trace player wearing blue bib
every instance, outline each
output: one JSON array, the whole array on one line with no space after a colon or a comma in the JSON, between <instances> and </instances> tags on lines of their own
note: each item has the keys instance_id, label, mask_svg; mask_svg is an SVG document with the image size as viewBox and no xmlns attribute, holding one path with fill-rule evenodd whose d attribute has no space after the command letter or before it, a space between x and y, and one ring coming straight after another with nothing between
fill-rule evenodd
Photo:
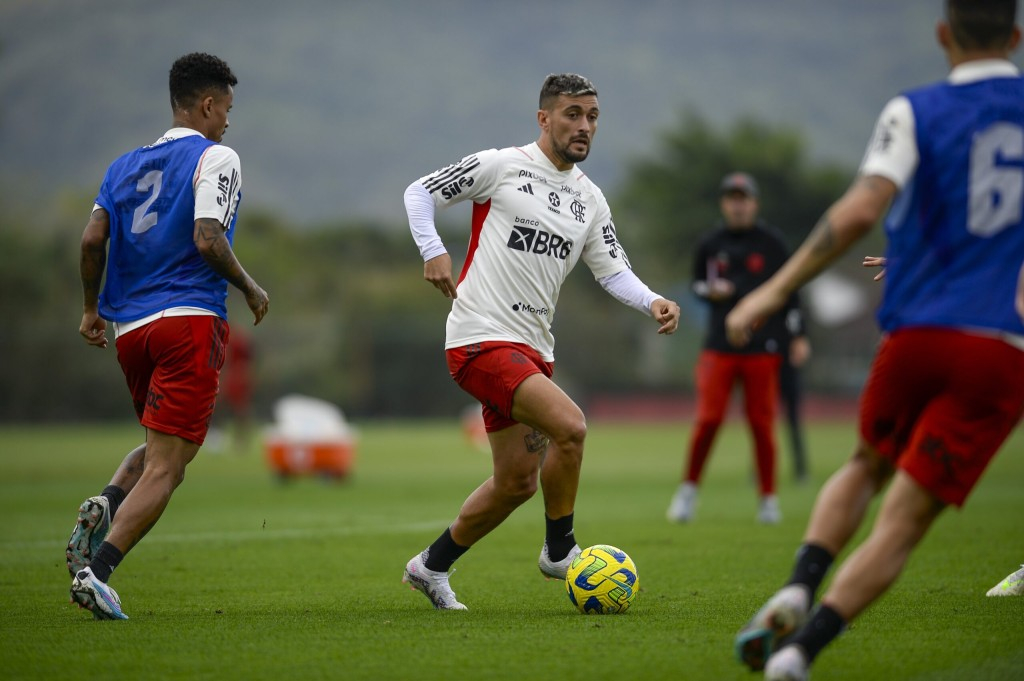
<instances>
[{"instance_id":1,"label":"player wearing blue bib","mask_svg":"<svg viewBox=\"0 0 1024 681\"><path fill-rule=\"evenodd\" d=\"M1024 77L1008 76L957 82L946 81L904 93L911 109L919 158L918 168L893 204L884 224L887 240L885 294L877 317L884 332L907 327L936 326L1024 334L1024 324L1007 302L1013 299L1016 277L1024 257L1024 226L1021 207L1024 191ZM876 143L881 144L894 133L883 128Z\"/></svg>"},{"instance_id":2,"label":"player wearing blue bib","mask_svg":"<svg viewBox=\"0 0 1024 681\"><path fill-rule=\"evenodd\" d=\"M1022 36L1016 24L1016 0L947 0L945 21L940 21L936 33L952 68L946 81L895 97L883 110L856 181L825 215L812 234L775 277L743 299L725 320L731 342L743 344L756 324L875 225L889 206L885 227L888 239L884 296L878 317L885 334L864 387L860 407L860 440L852 458L830 478L818 496L789 580L754 616L736 637L736 653L751 669L764 669L766 679L806 679L814 658L898 578L913 550L947 505L962 506L988 464L1024 413L1024 306L1017 302L1024 248L1024 82L1009 56ZM889 485L871 533L843 563L815 609L810 609L835 556L845 549L863 521L871 499Z\"/></svg>"},{"instance_id":3,"label":"player wearing blue bib","mask_svg":"<svg viewBox=\"0 0 1024 681\"><path fill-rule=\"evenodd\" d=\"M206 309L226 319L227 280L207 265L194 243L192 226L195 212L195 199L192 179L206 152L215 142L200 135L190 135L143 147L124 155L110 166L96 202L109 213L111 234L104 291L100 297L100 313L104 319L119 322L130 322L171 307L190 306ZM224 210L225 237L230 245L233 240L239 200L234 201L234 211ZM232 193L229 180L224 186L224 204Z\"/></svg>"},{"instance_id":4,"label":"player wearing blue bib","mask_svg":"<svg viewBox=\"0 0 1024 681\"><path fill-rule=\"evenodd\" d=\"M66 552L72 599L99 619L126 619L117 594L107 583L113 570L158 520L206 436L218 392L219 376L229 337L225 302L228 282L241 291L258 324L268 310L268 295L244 270L231 250L242 181L237 153L219 143L226 132L236 78L222 59L196 52L179 58L168 76L174 126L152 144L123 155L109 167L82 238L80 266L85 301L79 331L88 345L107 348L107 319L113 324L118 357L140 424L146 428L146 442L128 454L101 495L83 501Z\"/></svg>"}]
</instances>

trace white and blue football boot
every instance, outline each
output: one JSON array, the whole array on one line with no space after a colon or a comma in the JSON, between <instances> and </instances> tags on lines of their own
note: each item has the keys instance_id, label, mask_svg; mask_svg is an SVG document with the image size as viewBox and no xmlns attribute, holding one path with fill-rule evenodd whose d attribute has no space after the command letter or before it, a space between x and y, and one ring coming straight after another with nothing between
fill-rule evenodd
<instances>
[{"instance_id":1,"label":"white and blue football boot","mask_svg":"<svg viewBox=\"0 0 1024 681\"><path fill-rule=\"evenodd\" d=\"M96 578L89 567L85 567L75 575L70 590L72 601L76 603L81 607L91 611L95 619L128 619L127 615L122 611L119 596L110 586Z\"/></svg>"},{"instance_id":2,"label":"white and blue football boot","mask_svg":"<svg viewBox=\"0 0 1024 681\"><path fill-rule=\"evenodd\" d=\"M69 573L73 578L88 565L96 551L108 533L111 522L108 498L101 496L87 498L80 506L77 521L68 543L66 551L66 560Z\"/></svg>"}]
</instances>

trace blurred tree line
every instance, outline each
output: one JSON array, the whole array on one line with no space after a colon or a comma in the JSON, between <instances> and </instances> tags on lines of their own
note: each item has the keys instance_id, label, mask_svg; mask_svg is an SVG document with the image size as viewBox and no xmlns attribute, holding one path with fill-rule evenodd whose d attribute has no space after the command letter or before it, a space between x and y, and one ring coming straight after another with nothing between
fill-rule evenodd
<instances>
[{"instance_id":1,"label":"blurred tree line","mask_svg":"<svg viewBox=\"0 0 1024 681\"><path fill-rule=\"evenodd\" d=\"M255 415L267 419L274 399L294 391L338 403L350 416L454 416L474 401L449 379L443 353L445 317L451 304L422 279L422 263L405 224L340 223L300 228L271 213L252 209L252 198L240 217L236 251L242 263L271 295L270 313L255 330L240 294L230 288L229 313L233 334L248 334L255 348ZM684 311L680 332L670 338L657 336L654 321L608 297L583 265L572 273L563 289L555 325L558 384L584 405L596 395L658 394L678 397L692 394L692 366L703 336L703 310L689 293L692 250L699 235L718 223L718 183L727 172L740 168L756 176L761 186L762 216L783 231L794 248L851 179L851 169L812 164L798 132L744 120L724 132L688 113L659 140L657 153L630 161L626 180L611 200L619 235L639 276L656 291L679 302ZM0 248L6 256L0 272L0 311L14 330L0 335L0 421L127 419L132 411L112 343L105 351L86 346L76 332L82 309L78 271L79 241L93 197L74 195L31 217L0 213ZM874 325L862 322L853 328L812 333L819 372L812 373L811 390L842 391L828 371L830 351L852 337L855 363L866 371ZM469 232L469 209L439 213L439 227L457 269L463 260ZM855 257L882 250L878 239Z\"/></svg>"}]
</instances>

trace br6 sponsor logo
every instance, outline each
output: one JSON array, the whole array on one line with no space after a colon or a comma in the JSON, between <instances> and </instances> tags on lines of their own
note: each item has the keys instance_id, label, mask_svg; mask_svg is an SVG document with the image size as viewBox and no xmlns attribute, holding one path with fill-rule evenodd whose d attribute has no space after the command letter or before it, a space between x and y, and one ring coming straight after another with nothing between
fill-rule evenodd
<instances>
[{"instance_id":1,"label":"br6 sponsor logo","mask_svg":"<svg viewBox=\"0 0 1024 681\"><path fill-rule=\"evenodd\" d=\"M574 243L556 234L551 234L543 230L518 225L513 227L507 245L510 249L542 255L547 255L563 261L570 255Z\"/></svg>"}]
</instances>

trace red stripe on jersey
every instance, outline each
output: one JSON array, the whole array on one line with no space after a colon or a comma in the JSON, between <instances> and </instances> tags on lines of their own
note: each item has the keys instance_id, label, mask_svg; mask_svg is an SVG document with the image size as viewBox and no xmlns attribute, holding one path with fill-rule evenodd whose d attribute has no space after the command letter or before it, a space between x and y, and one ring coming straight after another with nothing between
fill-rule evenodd
<instances>
[{"instance_id":1,"label":"red stripe on jersey","mask_svg":"<svg viewBox=\"0 0 1024 681\"><path fill-rule=\"evenodd\" d=\"M197 164L193 179L193 195L194 193L202 173L202 169L203 163L207 154L213 147L213 144L204 150Z\"/></svg>"},{"instance_id":2,"label":"red stripe on jersey","mask_svg":"<svg viewBox=\"0 0 1024 681\"><path fill-rule=\"evenodd\" d=\"M457 285L461 283L465 277L471 265L476 250L478 246L482 228L491 207L491 200L489 199L484 203L474 203L472 217L471 237L469 242L466 259L458 280Z\"/></svg>"},{"instance_id":3,"label":"red stripe on jersey","mask_svg":"<svg viewBox=\"0 0 1024 681\"><path fill-rule=\"evenodd\" d=\"M519 147L514 148L526 157L531 160L534 160L532 156L524 149Z\"/></svg>"}]
</instances>

